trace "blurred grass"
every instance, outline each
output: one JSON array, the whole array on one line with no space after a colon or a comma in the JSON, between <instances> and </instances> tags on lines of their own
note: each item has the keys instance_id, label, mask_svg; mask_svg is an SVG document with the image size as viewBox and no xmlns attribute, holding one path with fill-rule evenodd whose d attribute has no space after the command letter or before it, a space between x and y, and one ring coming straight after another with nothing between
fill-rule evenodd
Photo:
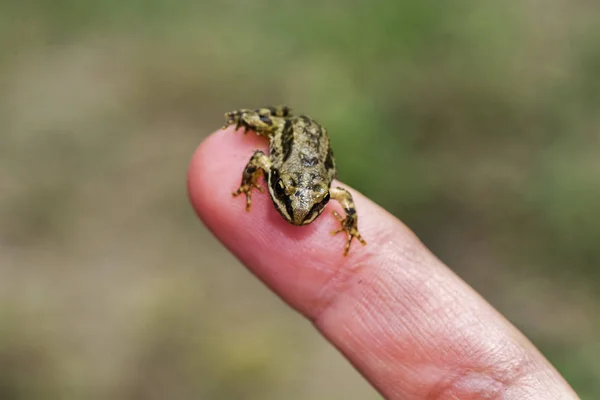
<instances>
[{"instance_id":1,"label":"blurred grass","mask_svg":"<svg viewBox=\"0 0 600 400\"><path fill-rule=\"evenodd\" d=\"M187 203L183 181L190 154L202 137L221 125L222 112L240 107L285 103L320 120L331 132L342 179L368 195L405 221L435 252L532 338L585 400L600 397L599 299L600 219L599 107L600 103L600 6L590 2L558 0L436 2L432 0L378 1L125 1L32 0L0 3L0 379L1 399L58 398L374 398L378 397L315 333L248 276L199 225Z\"/></svg>"}]
</instances>

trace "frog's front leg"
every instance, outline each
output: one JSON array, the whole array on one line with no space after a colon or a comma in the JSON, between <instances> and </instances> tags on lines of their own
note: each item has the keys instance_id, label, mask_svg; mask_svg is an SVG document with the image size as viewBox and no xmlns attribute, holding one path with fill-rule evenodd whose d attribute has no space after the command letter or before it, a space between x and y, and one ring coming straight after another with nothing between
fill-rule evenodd
<instances>
[{"instance_id":1,"label":"frog's front leg","mask_svg":"<svg viewBox=\"0 0 600 400\"><path fill-rule=\"evenodd\" d=\"M335 211L333 211L333 215L341 222L341 228L330 233L335 235L341 232L346 232L347 236L347 242L345 247L344 256L347 256L352 240L355 236L361 244L366 245L366 241L362 237L359 232L357 227L358 217L357 215L354 201L350 192L343 188L340 187L330 188L330 196L341 204L347 216L343 217Z\"/></svg>"},{"instance_id":2,"label":"frog's front leg","mask_svg":"<svg viewBox=\"0 0 600 400\"><path fill-rule=\"evenodd\" d=\"M291 110L287 107L284 106L280 107L270 107L255 109L243 109L225 113L225 122L224 129L231 125L235 125L237 131L241 126L245 134L249 130L253 130L258 134L267 137L274 135L278 130L283 129L285 123L285 119L291 115Z\"/></svg>"},{"instance_id":3,"label":"frog's front leg","mask_svg":"<svg viewBox=\"0 0 600 400\"><path fill-rule=\"evenodd\" d=\"M235 197L243 193L246 195L246 211L249 211L251 206L251 193L253 188L258 189L262 194L265 190L257 183L261 175L268 176L271 167L271 163L268 157L261 150L256 150L250 159L245 168L243 173L240 187L231 195Z\"/></svg>"}]
</instances>

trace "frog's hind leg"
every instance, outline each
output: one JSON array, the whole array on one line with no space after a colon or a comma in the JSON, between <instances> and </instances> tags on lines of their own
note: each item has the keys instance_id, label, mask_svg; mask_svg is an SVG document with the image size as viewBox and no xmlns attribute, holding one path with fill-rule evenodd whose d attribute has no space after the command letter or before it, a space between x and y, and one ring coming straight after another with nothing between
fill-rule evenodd
<instances>
[{"instance_id":1,"label":"frog's hind leg","mask_svg":"<svg viewBox=\"0 0 600 400\"><path fill-rule=\"evenodd\" d=\"M261 150L256 150L243 171L240 187L231 195L235 197L243 193L246 195L246 211L250 211L251 203L251 193L253 188L258 189L262 194L265 190L257 183L261 175L268 176L271 167L271 163L268 157Z\"/></svg>"},{"instance_id":2,"label":"frog's hind leg","mask_svg":"<svg viewBox=\"0 0 600 400\"><path fill-rule=\"evenodd\" d=\"M245 134L248 130L252 130L258 134L266 137L270 137L283 128L285 123L285 119L291 117L291 111L289 107L285 106L279 106L277 107L269 107L254 109L242 109L226 113L224 129L231 125L235 125L236 131L241 127Z\"/></svg>"},{"instance_id":3,"label":"frog's hind leg","mask_svg":"<svg viewBox=\"0 0 600 400\"><path fill-rule=\"evenodd\" d=\"M267 108L260 109L264 112L268 111L272 116L284 118L289 118L293 116L291 108L287 106L283 105L278 105L280 106L265 107Z\"/></svg>"},{"instance_id":4,"label":"frog's hind leg","mask_svg":"<svg viewBox=\"0 0 600 400\"><path fill-rule=\"evenodd\" d=\"M349 191L341 187L330 188L330 196L340 203L346 213L345 218L335 211L333 211L333 215L341 222L341 228L330 233L335 235L341 232L345 232L347 236L347 241L345 246L344 255L345 257L347 255L353 238L356 238L361 244L366 245L366 241L361 236L357 228L358 218L354 202L352 196Z\"/></svg>"}]
</instances>

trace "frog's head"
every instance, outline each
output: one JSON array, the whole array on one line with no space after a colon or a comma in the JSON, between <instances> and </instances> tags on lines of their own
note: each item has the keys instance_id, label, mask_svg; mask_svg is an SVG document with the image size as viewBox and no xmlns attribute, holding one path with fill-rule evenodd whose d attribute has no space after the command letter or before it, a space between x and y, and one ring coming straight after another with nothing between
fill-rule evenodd
<instances>
[{"instance_id":1,"label":"frog's head","mask_svg":"<svg viewBox=\"0 0 600 400\"><path fill-rule=\"evenodd\" d=\"M329 188L324 182L315 180L308 174L297 176L289 175L282 173L276 169L272 169L268 181L269 191L275 207L285 220L294 225L305 225L310 223L316 219L322 212L330 199Z\"/></svg>"}]
</instances>

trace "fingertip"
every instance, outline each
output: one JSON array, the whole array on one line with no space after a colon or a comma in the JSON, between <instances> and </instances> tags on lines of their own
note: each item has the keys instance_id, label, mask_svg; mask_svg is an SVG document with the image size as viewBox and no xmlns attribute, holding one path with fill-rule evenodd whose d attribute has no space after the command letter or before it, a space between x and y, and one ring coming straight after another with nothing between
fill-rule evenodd
<instances>
[{"instance_id":1,"label":"fingertip","mask_svg":"<svg viewBox=\"0 0 600 400\"><path fill-rule=\"evenodd\" d=\"M348 255L344 255L346 240L345 235L333 235L339 227L339 220L332 216L331 208L341 208L338 204L328 205L323 214L312 223L305 226L294 226L285 221L277 212L267 191L253 190L251 209L247 213L244 196L233 197L232 193L239 186L243 169L255 150L267 148L267 141L249 131L246 135L229 128L210 135L199 145L191 159L188 175L188 190L190 200L198 216L217 238L267 284L310 318L316 314L323 297L323 289L337 271L345 265L364 263L377 252L376 246L366 247L359 245L359 241L353 241ZM362 222L361 233L367 237L381 236L381 221L388 219L387 214L382 216L381 209L356 192L352 191ZM258 184L264 186L263 178ZM383 221L386 226L391 221Z\"/></svg>"}]
</instances>

